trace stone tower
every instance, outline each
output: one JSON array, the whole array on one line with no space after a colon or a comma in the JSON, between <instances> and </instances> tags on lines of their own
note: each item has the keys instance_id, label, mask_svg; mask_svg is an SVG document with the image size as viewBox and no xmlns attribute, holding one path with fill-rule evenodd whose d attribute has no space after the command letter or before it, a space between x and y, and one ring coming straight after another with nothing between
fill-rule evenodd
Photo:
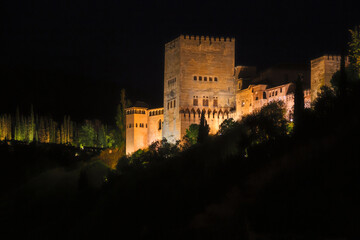
<instances>
[{"instance_id":1,"label":"stone tower","mask_svg":"<svg viewBox=\"0 0 360 240\"><path fill-rule=\"evenodd\" d=\"M334 73L340 70L341 57L338 55L325 55L318 58L311 60L311 101L313 102L317 96L318 92L320 92L320 88L325 85L327 86L331 86L331 85L330 81ZM349 61L347 57L345 61L345 66L349 66Z\"/></svg>"},{"instance_id":2,"label":"stone tower","mask_svg":"<svg viewBox=\"0 0 360 240\"><path fill-rule=\"evenodd\" d=\"M138 101L132 106L126 109L126 154L132 153L140 149L146 148L154 142L162 139L163 117L164 108L156 108L148 109L147 104Z\"/></svg>"},{"instance_id":3,"label":"stone tower","mask_svg":"<svg viewBox=\"0 0 360 240\"><path fill-rule=\"evenodd\" d=\"M139 106L135 106L126 109L126 153L128 154L133 152L139 149L146 148L148 145L148 118L147 107Z\"/></svg>"},{"instance_id":4,"label":"stone tower","mask_svg":"<svg viewBox=\"0 0 360 240\"><path fill-rule=\"evenodd\" d=\"M230 112L235 106L235 89L234 72L235 50L235 38L219 38L181 35L181 36L170 42L165 45L164 95L164 120L163 137L173 142L182 138L185 134L187 129L191 124L200 122L200 116L202 111L206 112L205 117L213 134L217 131L222 121L228 117Z\"/></svg>"}]
</instances>

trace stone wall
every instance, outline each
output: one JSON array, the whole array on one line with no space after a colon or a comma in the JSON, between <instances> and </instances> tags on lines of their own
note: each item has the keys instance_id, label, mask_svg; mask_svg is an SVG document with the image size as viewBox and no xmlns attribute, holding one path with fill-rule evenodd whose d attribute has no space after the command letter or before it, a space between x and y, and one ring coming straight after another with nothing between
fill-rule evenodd
<instances>
[{"instance_id":1,"label":"stone wall","mask_svg":"<svg viewBox=\"0 0 360 240\"><path fill-rule=\"evenodd\" d=\"M235 39L213 38L201 36L182 36L165 45L164 103L164 129L163 136L169 140L174 141L182 138L190 124L199 122L196 116L186 118L185 111L190 116L192 112L198 113L202 111L206 111L208 118L208 123L212 132L217 131L222 118L227 116L231 109L235 107L235 85L233 73L234 73L235 49ZM182 112L182 116L178 113Z\"/></svg>"},{"instance_id":2,"label":"stone wall","mask_svg":"<svg viewBox=\"0 0 360 240\"><path fill-rule=\"evenodd\" d=\"M157 109L152 109L148 110L149 114L148 123L148 145L149 145L154 142L162 139L163 126L164 118L163 112L163 108L155 108Z\"/></svg>"},{"instance_id":3,"label":"stone wall","mask_svg":"<svg viewBox=\"0 0 360 240\"><path fill-rule=\"evenodd\" d=\"M128 154L133 152L139 149L146 148L148 145L148 112L146 108L133 107L126 109L126 153Z\"/></svg>"},{"instance_id":4,"label":"stone wall","mask_svg":"<svg viewBox=\"0 0 360 240\"><path fill-rule=\"evenodd\" d=\"M319 92L321 87L325 85L331 87L331 83L330 82L332 77L334 73L340 70L341 57L338 55L325 55L318 58L311 60L311 98L312 102L316 97ZM346 57L345 66L349 66L349 61Z\"/></svg>"}]
</instances>

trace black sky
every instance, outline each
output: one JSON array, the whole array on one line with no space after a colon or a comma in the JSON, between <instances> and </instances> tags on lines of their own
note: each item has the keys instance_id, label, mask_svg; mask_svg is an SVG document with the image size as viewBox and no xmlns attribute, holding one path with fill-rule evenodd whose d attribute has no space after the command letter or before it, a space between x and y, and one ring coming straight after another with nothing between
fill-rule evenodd
<instances>
[{"instance_id":1,"label":"black sky","mask_svg":"<svg viewBox=\"0 0 360 240\"><path fill-rule=\"evenodd\" d=\"M347 29L360 23L359 9L355 1L227 1L138 1L83 1L7 1L2 4L2 26L1 30L2 50L0 56L2 89L1 94L0 112L14 112L17 105L26 110L32 102L40 113L48 113L58 117L69 113L74 119L97 118L110 122L113 118L121 87L126 89L131 100L143 100L155 107L162 105L164 44L181 34L220 36L236 37L236 65L255 65L262 69L279 63L290 62L306 63L324 53L339 53L349 39Z\"/></svg>"}]
</instances>

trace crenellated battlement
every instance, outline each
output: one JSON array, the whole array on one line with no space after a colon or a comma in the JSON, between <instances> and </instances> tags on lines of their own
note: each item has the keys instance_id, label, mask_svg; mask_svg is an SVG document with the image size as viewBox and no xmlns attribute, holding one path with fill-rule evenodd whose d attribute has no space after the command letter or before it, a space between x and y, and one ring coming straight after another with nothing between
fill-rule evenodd
<instances>
[{"instance_id":1,"label":"crenellated battlement","mask_svg":"<svg viewBox=\"0 0 360 240\"><path fill-rule=\"evenodd\" d=\"M235 38L231 37L220 37L206 36L188 35L180 35L180 39L181 38L189 40L193 40L202 41L207 42L205 41L212 42L234 42L235 40Z\"/></svg>"},{"instance_id":2,"label":"crenellated battlement","mask_svg":"<svg viewBox=\"0 0 360 240\"><path fill-rule=\"evenodd\" d=\"M327 60L336 61L340 62L341 60L341 56L339 55L327 54L325 55L324 55L315 59L311 60L311 62L313 62L323 60ZM345 62L349 62L349 58L347 55L345 58Z\"/></svg>"}]
</instances>

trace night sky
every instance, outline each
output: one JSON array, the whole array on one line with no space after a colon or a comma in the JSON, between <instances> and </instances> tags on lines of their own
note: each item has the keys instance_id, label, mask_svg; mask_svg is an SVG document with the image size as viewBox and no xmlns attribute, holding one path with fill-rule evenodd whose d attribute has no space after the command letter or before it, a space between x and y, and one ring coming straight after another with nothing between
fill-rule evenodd
<instances>
[{"instance_id":1,"label":"night sky","mask_svg":"<svg viewBox=\"0 0 360 240\"><path fill-rule=\"evenodd\" d=\"M120 89L125 88L131 101L140 100L145 101L154 107L162 106L164 44L182 34L236 37L236 65L255 65L262 69L280 63L308 63L311 59L326 53L339 53L349 39L348 29L360 24L359 8L355 5L355 1L297 1L231 1L143 1L135 0L126 2L122 1L7 1L2 4L1 38L2 44L0 57L1 71L1 90L0 113L13 113L18 105L23 112L28 110L31 102L39 113L52 115L59 118L65 114L70 114L74 120L97 118L111 123L120 97Z\"/></svg>"}]
</instances>

